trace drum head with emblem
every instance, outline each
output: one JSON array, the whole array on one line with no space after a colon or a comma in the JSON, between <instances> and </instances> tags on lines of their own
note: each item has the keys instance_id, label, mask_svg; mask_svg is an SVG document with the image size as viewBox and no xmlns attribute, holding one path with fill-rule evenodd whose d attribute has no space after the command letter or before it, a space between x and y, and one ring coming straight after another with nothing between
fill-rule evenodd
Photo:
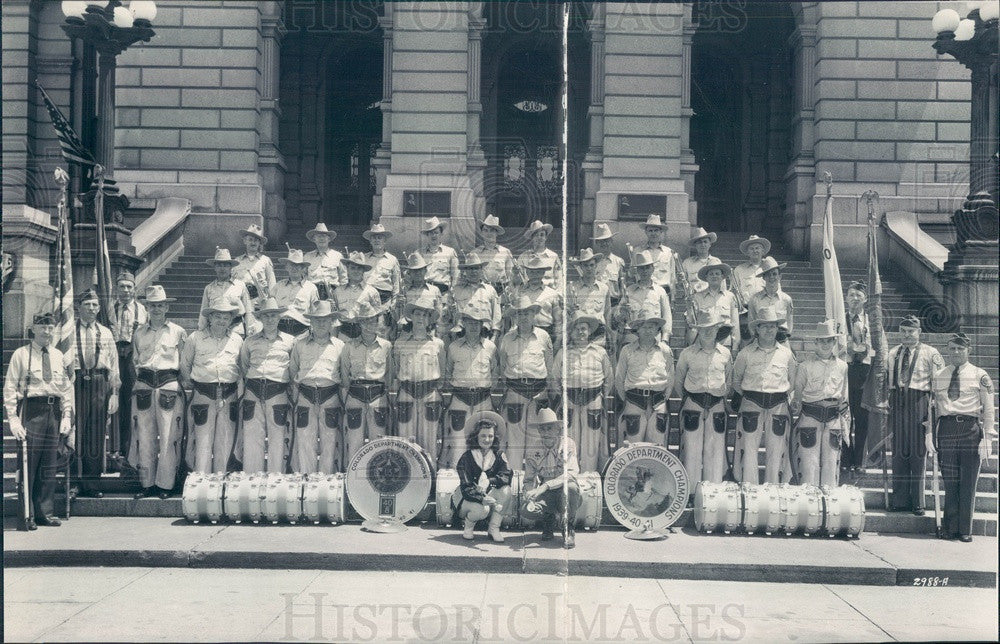
<instances>
[{"instance_id":1,"label":"drum head with emblem","mask_svg":"<svg viewBox=\"0 0 1000 644\"><path fill-rule=\"evenodd\" d=\"M351 506L364 518L370 520L389 519L405 523L421 512L428 501L433 475L429 460L421 446L400 438L386 437L371 441L360 448L349 463L346 475L346 491Z\"/></svg>"},{"instance_id":2,"label":"drum head with emblem","mask_svg":"<svg viewBox=\"0 0 1000 644\"><path fill-rule=\"evenodd\" d=\"M680 517L686 507L690 491L687 473L681 461L664 447L649 443L635 443L617 450L605 468L604 477L604 497L607 507L618 522L625 527L634 530L648 530L659 531L668 528Z\"/></svg>"}]
</instances>

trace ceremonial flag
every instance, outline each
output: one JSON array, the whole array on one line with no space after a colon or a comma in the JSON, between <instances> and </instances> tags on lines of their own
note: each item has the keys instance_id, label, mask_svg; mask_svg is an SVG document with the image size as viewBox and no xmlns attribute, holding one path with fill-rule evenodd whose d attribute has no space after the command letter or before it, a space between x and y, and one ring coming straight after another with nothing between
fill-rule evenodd
<instances>
[{"instance_id":1,"label":"ceremonial flag","mask_svg":"<svg viewBox=\"0 0 1000 644\"><path fill-rule=\"evenodd\" d=\"M40 84L36 80L36 85L42 96L44 103L57 134L63 156L68 163L75 163L87 166L92 166L96 164L96 160L86 148L69 123L58 108L52 101Z\"/></svg>"},{"instance_id":2,"label":"ceremonial flag","mask_svg":"<svg viewBox=\"0 0 1000 644\"><path fill-rule=\"evenodd\" d=\"M864 386L861 405L869 413L869 452L865 461L874 457L876 452L882 453L888 439L887 433L888 399L888 379L887 368L888 344L884 326L881 301L882 291L878 263L875 215L871 208L869 212L868 233L869 268L868 274L869 294L867 305L873 355L869 374Z\"/></svg>"},{"instance_id":3,"label":"ceremonial flag","mask_svg":"<svg viewBox=\"0 0 1000 644\"><path fill-rule=\"evenodd\" d=\"M56 311L58 318L58 328L56 332L55 345L64 355L67 362L71 363L76 353L73 279L72 270L69 225L67 214L67 209L61 200L59 207L58 238L57 276L56 295Z\"/></svg>"},{"instance_id":4,"label":"ceremonial flag","mask_svg":"<svg viewBox=\"0 0 1000 644\"><path fill-rule=\"evenodd\" d=\"M842 334L838 338L838 355L846 351L846 331L845 327L846 315L843 290L840 271L834 243L832 204L832 182L827 172L827 196L823 227L822 253L823 271L825 298L825 317L836 322L838 331Z\"/></svg>"}]
</instances>

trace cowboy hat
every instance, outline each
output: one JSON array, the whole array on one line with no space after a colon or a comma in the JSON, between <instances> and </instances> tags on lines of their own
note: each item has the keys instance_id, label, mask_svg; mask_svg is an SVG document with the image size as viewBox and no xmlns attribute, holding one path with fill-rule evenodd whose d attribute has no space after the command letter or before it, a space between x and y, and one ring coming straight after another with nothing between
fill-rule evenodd
<instances>
[{"instance_id":1,"label":"cowboy hat","mask_svg":"<svg viewBox=\"0 0 1000 644\"><path fill-rule=\"evenodd\" d=\"M373 267L368 263L363 253L356 251L348 253L348 256L343 258L340 262L362 268L365 271L372 270Z\"/></svg>"},{"instance_id":2,"label":"cowboy hat","mask_svg":"<svg viewBox=\"0 0 1000 644\"><path fill-rule=\"evenodd\" d=\"M695 322L691 326L696 329L709 328L725 325L725 322L714 309L698 309L695 313Z\"/></svg>"},{"instance_id":3,"label":"cowboy hat","mask_svg":"<svg viewBox=\"0 0 1000 644\"><path fill-rule=\"evenodd\" d=\"M510 310L514 312L518 312L526 310L533 310L534 314L540 311L540 305L531 301L529 297L525 295L520 295L512 304Z\"/></svg>"},{"instance_id":4,"label":"cowboy hat","mask_svg":"<svg viewBox=\"0 0 1000 644\"><path fill-rule=\"evenodd\" d=\"M259 304L255 311L256 314L275 313L283 314L288 310L287 307L280 307L274 297L268 297Z\"/></svg>"},{"instance_id":5,"label":"cowboy hat","mask_svg":"<svg viewBox=\"0 0 1000 644\"><path fill-rule=\"evenodd\" d=\"M629 328L634 331L639 329L643 324L649 321L656 321L660 329L666 324L666 320L658 315L654 313L640 312L636 317L629 325Z\"/></svg>"},{"instance_id":6,"label":"cowboy hat","mask_svg":"<svg viewBox=\"0 0 1000 644\"><path fill-rule=\"evenodd\" d=\"M202 311L206 316L215 313L225 313L233 315L237 315L241 314L241 307L226 298L220 298L208 304Z\"/></svg>"},{"instance_id":7,"label":"cowboy hat","mask_svg":"<svg viewBox=\"0 0 1000 644\"><path fill-rule=\"evenodd\" d=\"M357 302L355 306L348 311L347 321L351 323L356 323L363 320L379 316L381 312L368 301L361 300Z\"/></svg>"},{"instance_id":8,"label":"cowboy hat","mask_svg":"<svg viewBox=\"0 0 1000 644\"><path fill-rule=\"evenodd\" d=\"M740 243L739 248L742 254L747 255L749 246L753 244L759 244L764 247L763 253L766 257L771 248L771 243L768 239L754 235L750 235L749 238Z\"/></svg>"},{"instance_id":9,"label":"cowboy hat","mask_svg":"<svg viewBox=\"0 0 1000 644\"><path fill-rule=\"evenodd\" d=\"M304 258L303 250L289 248L287 256L279 259L282 262L295 265L309 265L309 261Z\"/></svg>"},{"instance_id":10,"label":"cowboy hat","mask_svg":"<svg viewBox=\"0 0 1000 644\"><path fill-rule=\"evenodd\" d=\"M376 234L383 235L387 239L392 236L393 233L385 228L385 226L379 223L374 223L369 230L365 230L362 234L363 238L370 241L372 236Z\"/></svg>"},{"instance_id":11,"label":"cowboy hat","mask_svg":"<svg viewBox=\"0 0 1000 644\"><path fill-rule=\"evenodd\" d=\"M581 250L578 256L569 258L569 263L584 263L590 261L596 261L601 259L605 256L601 253L594 253L592 249L588 247Z\"/></svg>"},{"instance_id":12,"label":"cowboy hat","mask_svg":"<svg viewBox=\"0 0 1000 644\"><path fill-rule=\"evenodd\" d=\"M717 263L713 264L709 264L704 266L699 270L697 275L699 280L707 281L707 274L710 270L717 269L722 270L724 279L729 279L732 275L732 267L725 263Z\"/></svg>"},{"instance_id":13,"label":"cowboy hat","mask_svg":"<svg viewBox=\"0 0 1000 644\"><path fill-rule=\"evenodd\" d=\"M464 429L464 433L467 437L472 434L478 424L482 422L487 422L494 425L496 429L495 434L502 439L502 434L506 428L506 423L502 416L492 411L480 411L470 415L466 422Z\"/></svg>"},{"instance_id":14,"label":"cowboy hat","mask_svg":"<svg viewBox=\"0 0 1000 644\"><path fill-rule=\"evenodd\" d=\"M519 264L524 268L528 270L547 270L552 268L552 262L548 259L532 253L532 254L523 260L519 260Z\"/></svg>"},{"instance_id":15,"label":"cowboy hat","mask_svg":"<svg viewBox=\"0 0 1000 644\"><path fill-rule=\"evenodd\" d=\"M407 262L404 268L412 271L424 269L429 265L421 253L415 251L407 256L406 261Z\"/></svg>"},{"instance_id":16,"label":"cowboy hat","mask_svg":"<svg viewBox=\"0 0 1000 644\"><path fill-rule=\"evenodd\" d=\"M420 229L420 233L428 233L434 230L439 229L443 230L445 226L445 222L441 221L437 216L433 216L422 221Z\"/></svg>"},{"instance_id":17,"label":"cowboy hat","mask_svg":"<svg viewBox=\"0 0 1000 644\"><path fill-rule=\"evenodd\" d=\"M773 307L766 307L759 310L756 318L750 321L749 325L755 329L762 323L776 323L779 327L787 321L783 318L779 318Z\"/></svg>"},{"instance_id":18,"label":"cowboy hat","mask_svg":"<svg viewBox=\"0 0 1000 644\"><path fill-rule=\"evenodd\" d=\"M469 302L467 306L462 309L461 314L461 318L468 318L485 323L491 322L491 314L486 308L474 302Z\"/></svg>"},{"instance_id":19,"label":"cowboy hat","mask_svg":"<svg viewBox=\"0 0 1000 644\"><path fill-rule=\"evenodd\" d=\"M834 338L844 335L837 329L837 321L830 319L817 323L815 339Z\"/></svg>"},{"instance_id":20,"label":"cowboy hat","mask_svg":"<svg viewBox=\"0 0 1000 644\"><path fill-rule=\"evenodd\" d=\"M718 237L716 233L706 231L703 227L699 227L693 232L688 244L691 245L702 239L709 239L712 244L716 242Z\"/></svg>"},{"instance_id":21,"label":"cowboy hat","mask_svg":"<svg viewBox=\"0 0 1000 644\"><path fill-rule=\"evenodd\" d=\"M596 241L597 240L609 239L615 235L607 223L594 223L594 235L590 238Z\"/></svg>"},{"instance_id":22,"label":"cowboy hat","mask_svg":"<svg viewBox=\"0 0 1000 644\"><path fill-rule=\"evenodd\" d=\"M167 297L164 287L160 285L151 285L146 288L145 295L140 299L144 299L147 304L160 303L167 303L176 301L176 298Z\"/></svg>"},{"instance_id":23,"label":"cowboy hat","mask_svg":"<svg viewBox=\"0 0 1000 644\"><path fill-rule=\"evenodd\" d=\"M262 244L266 244L268 239L264 236L262 226L255 224L250 224L247 229L241 232L241 238L248 235L256 238L260 240ZM306 235L308 238L308 233Z\"/></svg>"},{"instance_id":24,"label":"cowboy hat","mask_svg":"<svg viewBox=\"0 0 1000 644\"><path fill-rule=\"evenodd\" d=\"M404 307L403 315L408 319L412 319L413 312L418 309L429 312L432 320L436 318L438 312L432 295L425 290L417 299L411 302L407 302Z\"/></svg>"},{"instance_id":25,"label":"cowboy hat","mask_svg":"<svg viewBox=\"0 0 1000 644\"><path fill-rule=\"evenodd\" d=\"M505 230L500 224L499 219L494 215L491 214L486 216L480 225L481 229L483 227L490 228L496 230L498 234L504 234Z\"/></svg>"},{"instance_id":26,"label":"cowboy hat","mask_svg":"<svg viewBox=\"0 0 1000 644\"><path fill-rule=\"evenodd\" d=\"M562 425L562 421L552 409L544 408L538 412L536 419L532 422L528 423L530 427L535 427L539 428L550 427L554 425Z\"/></svg>"},{"instance_id":27,"label":"cowboy hat","mask_svg":"<svg viewBox=\"0 0 1000 644\"><path fill-rule=\"evenodd\" d=\"M538 232L542 230L550 234L553 230L553 226L550 224L544 223L539 220L534 220L525 230L524 235L529 238Z\"/></svg>"},{"instance_id":28,"label":"cowboy hat","mask_svg":"<svg viewBox=\"0 0 1000 644\"><path fill-rule=\"evenodd\" d=\"M227 264L230 266L235 266L239 263L232 258L228 248L217 247L213 257L205 260L207 264L211 265L222 264Z\"/></svg>"},{"instance_id":29,"label":"cowboy hat","mask_svg":"<svg viewBox=\"0 0 1000 644\"><path fill-rule=\"evenodd\" d=\"M787 266L787 263L778 263L773 257L769 256L763 259L761 263L759 272L757 273L756 277L761 277L768 272L775 269L782 270Z\"/></svg>"},{"instance_id":30,"label":"cowboy hat","mask_svg":"<svg viewBox=\"0 0 1000 644\"><path fill-rule=\"evenodd\" d=\"M578 323L582 322L588 324L589 328L588 337L594 333L603 323L602 321L594 317L583 314L579 314L573 318L568 327L570 329L574 328Z\"/></svg>"},{"instance_id":31,"label":"cowboy hat","mask_svg":"<svg viewBox=\"0 0 1000 644\"><path fill-rule=\"evenodd\" d=\"M324 234L328 236L331 241L337 236L337 232L328 229L325 223L319 221L314 228L305 233L305 237L310 241L314 241L314 237L318 234Z\"/></svg>"},{"instance_id":32,"label":"cowboy hat","mask_svg":"<svg viewBox=\"0 0 1000 644\"><path fill-rule=\"evenodd\" d=\"M338 312L333 309L332 304L329 300L318 300L313 303L311 308L306 312L305 316L309 318L319 318L334 317L338 315Z\"/></svg>"},{"instance_id":33,"label":"cowboy hat","mask_svg":"<svg viewBox=\"0 0 1000 644\"><path fill-rule=\"evenodd\" d=\"M644 224L644 228L647 227L654 227L662 229L666 229L668 225L662 222L660 216L655 214L650 214Z\"/></svg>"},{"instance_id":34,"label":"cowboy hat","mask_svg":"<svg viewBox=\"0 0 1000 644\"><path fill-rule=\"evenodd\" d=\"M634 267L650 266L654 264L654 261L651 254L648 250L642 250L634 254L632 258L632 262L631 266Z\"/></svg>"},{"instance_id":35,"label":"cowboy hat","mask_svg":"<svg viewBox=\"0 0 1000 644\"><path fill-rule=\"evenodd\" d=\"M480 257L476 252L472 251L460 258L459 263L459 268L464 269L475 268L484 266L486 262L480 258Z\"/></svg>"}]
</instances>

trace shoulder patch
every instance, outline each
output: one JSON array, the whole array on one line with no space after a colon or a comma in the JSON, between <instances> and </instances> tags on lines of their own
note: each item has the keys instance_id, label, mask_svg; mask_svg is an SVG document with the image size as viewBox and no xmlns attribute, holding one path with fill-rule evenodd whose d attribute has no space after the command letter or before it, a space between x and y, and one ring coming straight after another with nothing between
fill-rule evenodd
<instances>
[{"instance_id":1,"label":"shoulder patch","mask_svg":"<svg viewBox=\"0 0 1000 644\"><path fill-rule=\"evenodd\" d=\"M980 380L980 387L986 390L987 393L992 394L994 390L992 380L987 374L983 374Z\"/></svg>"}]
</instances>

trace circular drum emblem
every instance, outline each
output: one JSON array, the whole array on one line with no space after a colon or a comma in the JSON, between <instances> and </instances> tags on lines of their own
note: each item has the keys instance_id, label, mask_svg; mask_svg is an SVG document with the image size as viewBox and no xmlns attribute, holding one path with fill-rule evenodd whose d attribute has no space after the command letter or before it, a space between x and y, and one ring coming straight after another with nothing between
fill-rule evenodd
<instances>
[{"instance_id":1,"label":"circular drum emblem","mask_svg":"<svg viewBox=\"0 0 1000 644\"><path fill-rule=\"evenodd\" d=\"M365 519L374 520L390 518L402 522L406 522L421 512L426 505L430 492L433 475L428 457L419 445L399 438L385 437L368 442L358 450L348 465L345 483L348 499L353 508Z\"/></svg>"},{"instance_id":2,"label":"circular drum emblem","mask_svg":"<svg viewBox=\"0 0 1000 644\"><path fill-rule=\"evenodd\" d=\"M682 514L687 504L689 489L687 473L679 459L663 447L649 443L635 443L617 450L605 469L604 478L604 495L607 506L617 521L626 527L635 530L662 530L672 525Z\"/></svg>"}]
</instances>

